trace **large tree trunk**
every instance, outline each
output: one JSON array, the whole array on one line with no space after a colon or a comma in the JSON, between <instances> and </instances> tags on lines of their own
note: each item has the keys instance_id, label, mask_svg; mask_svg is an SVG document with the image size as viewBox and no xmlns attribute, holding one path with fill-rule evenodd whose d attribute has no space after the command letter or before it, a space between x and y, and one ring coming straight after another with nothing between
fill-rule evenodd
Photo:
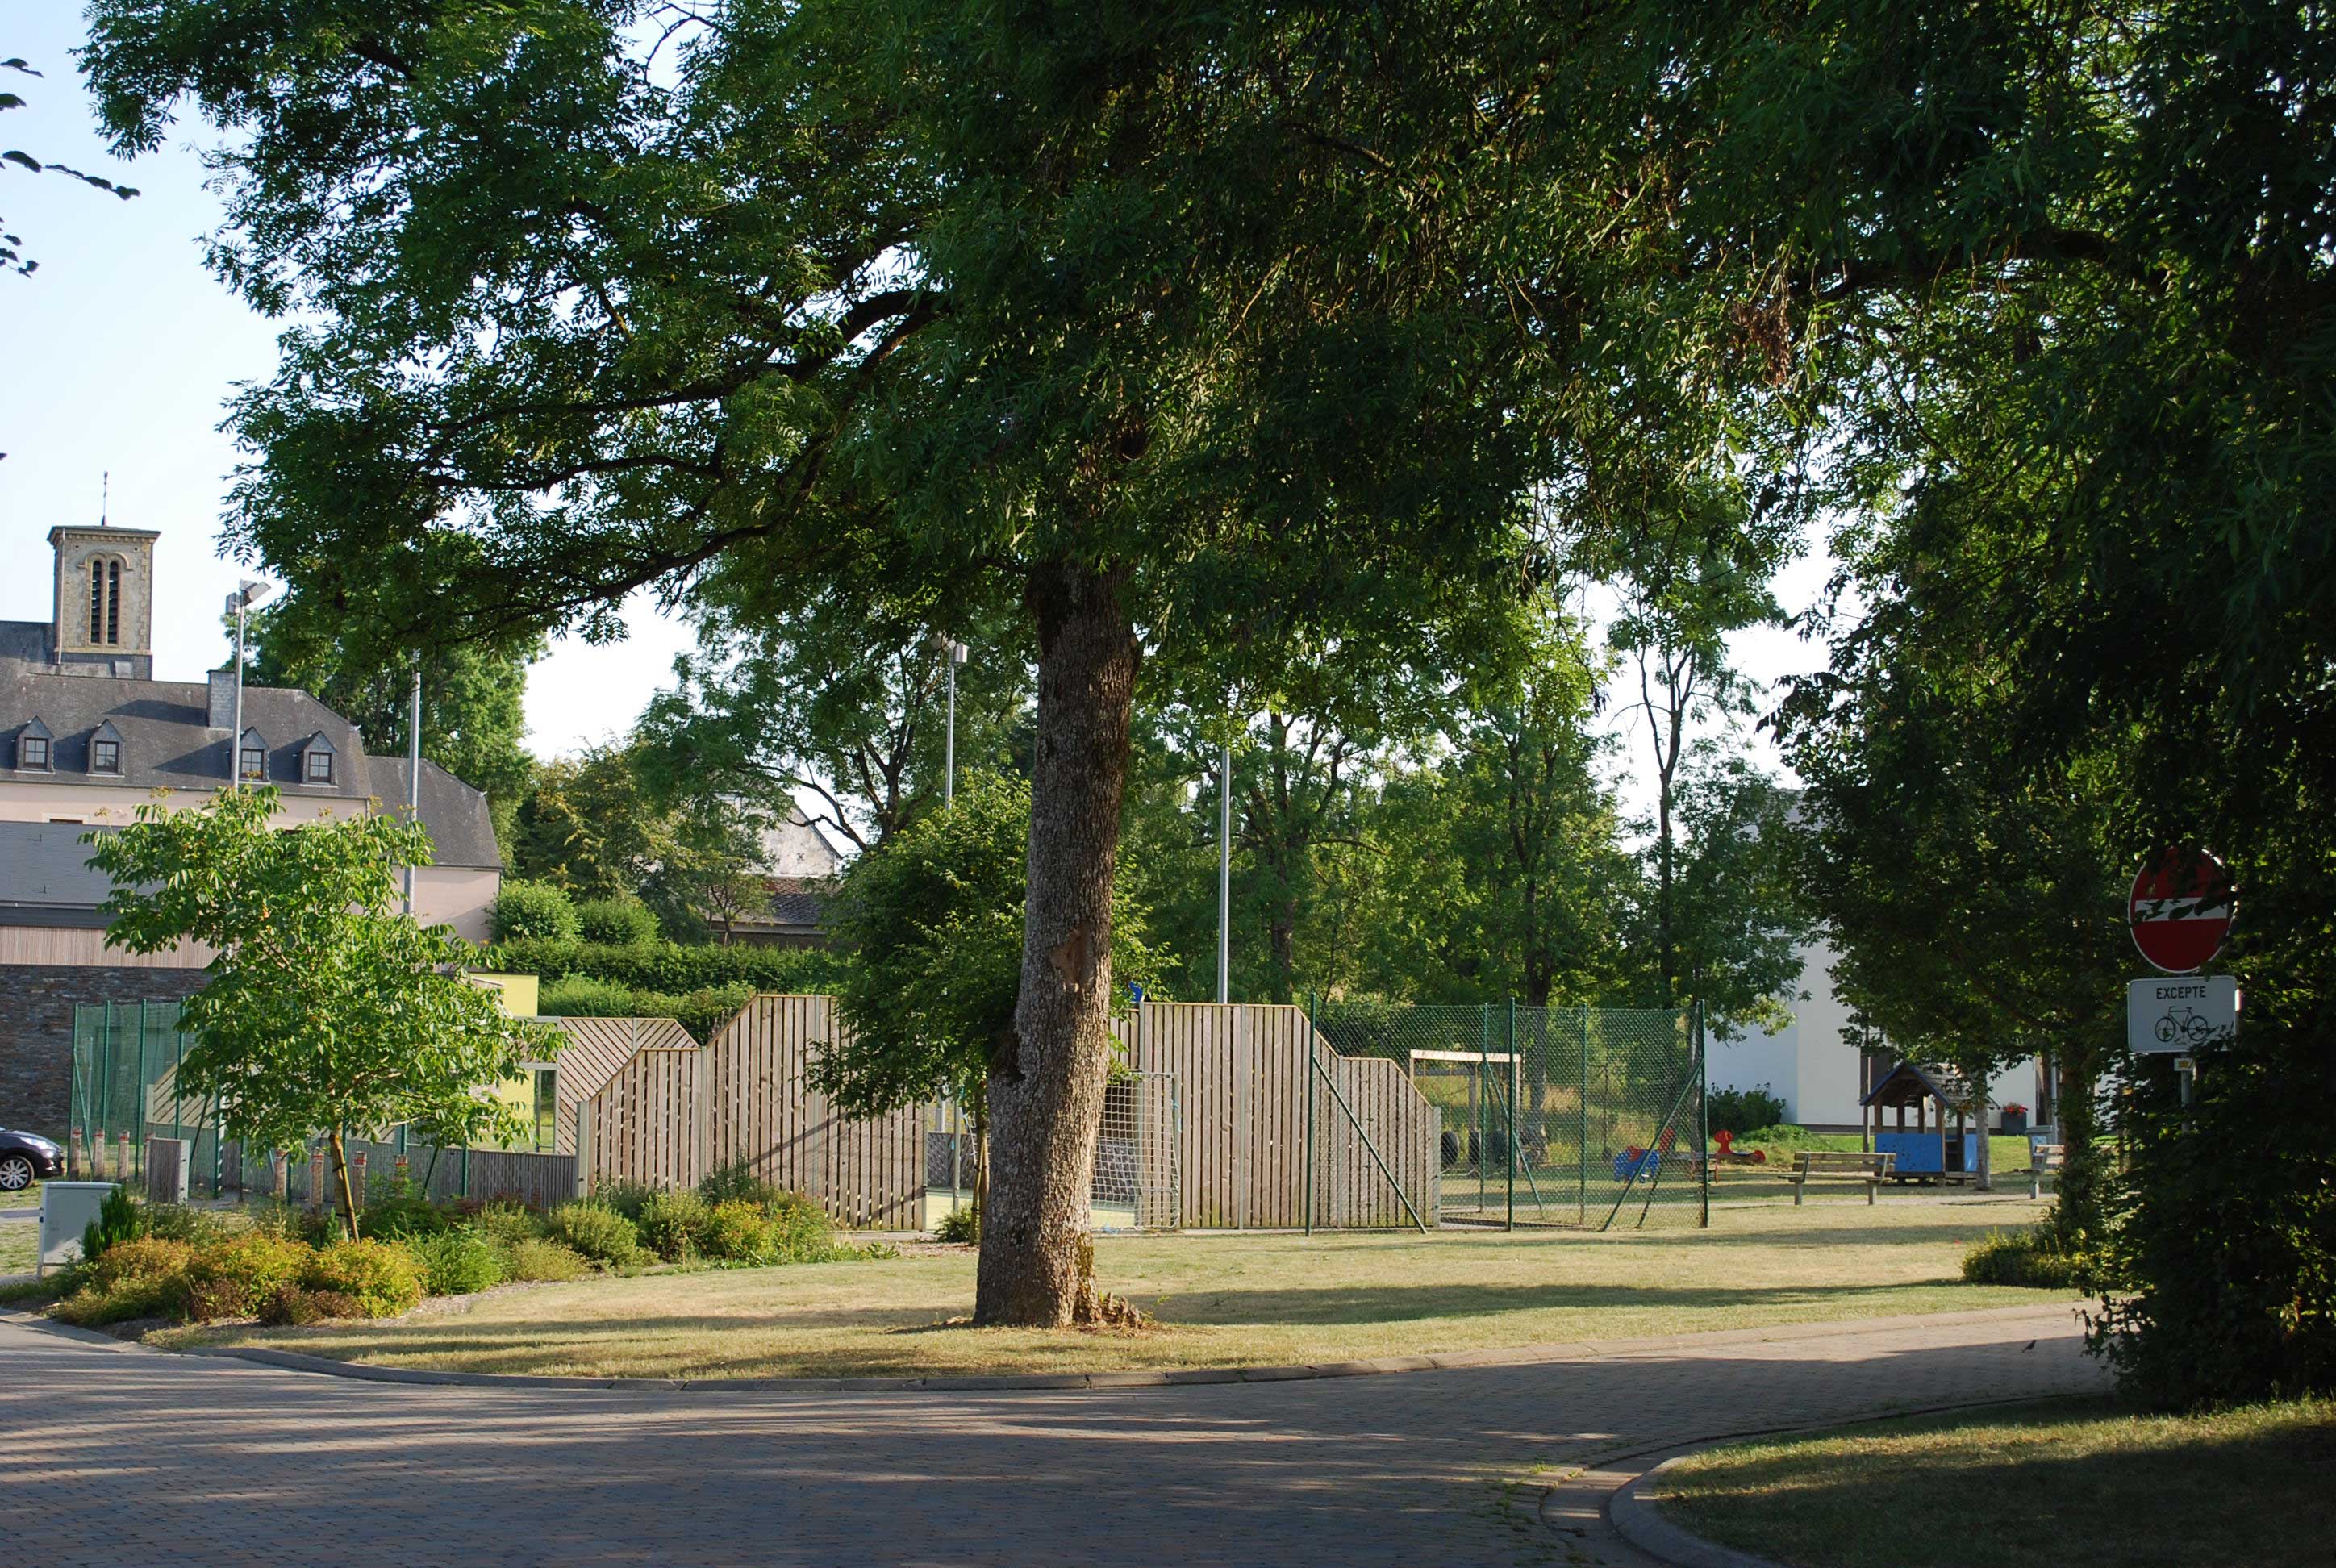
<instances>
[{"instance_id":1,"label":"large tree trunk","mask_svg":"<svg viewBox=\"0 0 2336 1568\"><path fill-rule=\"evenodd\" d=\"M993 1062L987 1086L991 1170L979 1258L975 1320L978 1323L1062 1328L1094 1311L1089 1197L1109 1054L1111 905L1138 655L1131 621L1119 596L1124 576L1059 563L1035 578L1028 596L1040 647L1024 955L1013 1039Z\"/></svg>"}]
</instances>

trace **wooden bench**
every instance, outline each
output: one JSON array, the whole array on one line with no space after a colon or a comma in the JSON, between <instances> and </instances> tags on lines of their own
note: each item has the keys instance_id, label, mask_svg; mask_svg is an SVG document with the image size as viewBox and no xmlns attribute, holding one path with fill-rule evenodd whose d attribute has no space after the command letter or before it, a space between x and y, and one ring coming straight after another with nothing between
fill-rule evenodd
<instances>
[{"instance_id":1,"label":"wooden bench","mask_svg":"<svg viewBox=\"0 0 2336 1568\"><path fill-rule=\"evenodd\" d=\"M2031 1162L2029 1169L2031 1200L2040 1198L2044 1181L2048 1177L2058 1177L2063 1170L2065 1162L2065 1145L2058 1144L2031 1144Z\"/></svg>"},{"instance_id":2,"label":"wooden bench","mask_svg":"<svg viewBox=\"0 0 2336 1568\"><path fill-rule=\"evenodd\" d=\"M1818 1151L1796 1153L1791 1173L1782 1173L1782 1178L1795 1186L1795 1206L1802 1205L1806 1183L1813 1179L1862 1180L1867 1186L1869 1206L1874 1205L1879 1183L1891 1175L1894 1165L1895 1154Z\"/></svg>"}]
</instances>

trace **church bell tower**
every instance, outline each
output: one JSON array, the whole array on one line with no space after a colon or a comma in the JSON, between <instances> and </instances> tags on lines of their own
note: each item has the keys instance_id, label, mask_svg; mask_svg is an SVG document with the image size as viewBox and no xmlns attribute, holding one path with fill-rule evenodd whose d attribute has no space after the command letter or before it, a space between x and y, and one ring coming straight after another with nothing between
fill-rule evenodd
<instances>
[{"instance_id":1,"label":"church bell tower","mask_svg":"<svg viewBox=\"0 0 2336 1568\"><path fill-rule=\"evenodd\" d=\"M60 666L99 666L109 675L151 679L152 653L153 551L157 532L101 525L52 528L48 537L54 554L54 607L52 629L52 657Z\"/></svg>"}]
</instances>

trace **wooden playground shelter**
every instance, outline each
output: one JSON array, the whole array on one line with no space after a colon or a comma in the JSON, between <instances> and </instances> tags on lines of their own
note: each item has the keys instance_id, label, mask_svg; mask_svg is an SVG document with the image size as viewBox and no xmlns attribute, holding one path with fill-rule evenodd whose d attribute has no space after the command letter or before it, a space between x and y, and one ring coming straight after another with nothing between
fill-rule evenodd
<instances>
[{"instance_id":1,"label":"wooden playground shelter","mask_svg":"<svg viewBox=\"0 0 2336 1568\"><path fill-rule=\"evenodd\" d=\"M1943 1072L1902 1060L1862 1098L1864 1143L1866 1151L1896 1155L1891 1176L1896 1181L1964 1182L1973 1178L1977 1159L1975 1135L1968 1130L1970 1096ZM1895 1127L1884 1127L1884 1112L1895 1112Z\"/></svg>"}]
</instances>

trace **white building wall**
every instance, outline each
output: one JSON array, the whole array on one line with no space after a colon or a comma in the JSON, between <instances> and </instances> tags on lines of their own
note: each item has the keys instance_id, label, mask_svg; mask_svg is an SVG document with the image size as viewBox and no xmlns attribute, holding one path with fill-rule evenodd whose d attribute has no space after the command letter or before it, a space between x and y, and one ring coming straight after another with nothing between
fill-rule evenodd
<instances>
[{"instance_id":1,"label":"white building wall","mask_svg":"<svg viewBox=\"0 0 2336 1568\"><path fill-rule=\"evenodd\" d=\"M1863 1118L1860 1057L1849 1036L1850 1008L1835 992L1830 973L1838 954L1822 940L1803 949L1802 999L1794 1004L1794 1020L1776 1033L1752 1032L1733 1044L1709 1041L1708 1083L1712 1089L1764 1087L1786 1100L1787 1120L1805 1126L1857 1126ZM2031 1058L2007 1067L1990 1078L1990 1105L2021 1104L2033 1115L2039 1103L2037 1063Z\"/></svg>"}]
</instances>

